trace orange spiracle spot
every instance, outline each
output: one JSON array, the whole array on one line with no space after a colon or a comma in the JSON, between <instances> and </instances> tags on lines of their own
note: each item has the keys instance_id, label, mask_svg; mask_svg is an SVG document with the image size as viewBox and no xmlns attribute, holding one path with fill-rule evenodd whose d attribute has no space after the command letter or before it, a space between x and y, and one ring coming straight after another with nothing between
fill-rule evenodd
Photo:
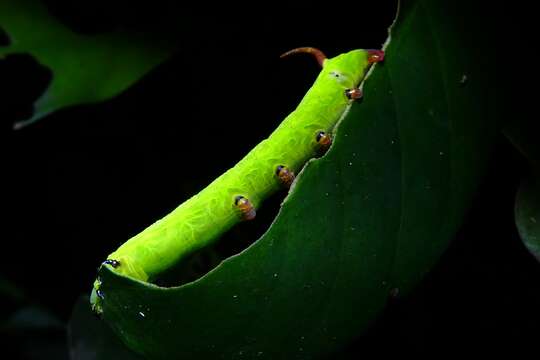
<instances>
[{"instance_id":1,"label":"orange spiracle spot","mask_svg":"<svg viewBox=\"0 0 540 360\"><path fill-rule=\"evenodd\" d=\"M255 218L256 216L256 211L251 203L248 199L243 196L240 195L235 197L235 205L240 211L244 220L251 220Z\"/></svg>"},{"instance_id":2,"label":"orange spiracle spot","mask_svg":"<svg viewBox=\"0 0 540 360\"><path fill-rule=\"evenodd\" d=\"M373 63L381 62L384 60L385 52L382 50L367 50L368 56L368 61L370 64Z\"/></svg>"},{"instance_id":3,"label":"orange spiracle spot","mask_svg":"<svg viewBox=\"0 0 540 360\"><path fill-rule=\"evenodd\" d=\"M281 165L278 165L276 169L276 174L280 180L285 186L290 187L295 178L295 174L285 166Z\"/></svg>"},{"instance_id":4,"label":"orange spiracle spot","mask_svg":"<svg viewBox=\"0 0 540 360\"><path fill-rule=\"evenodd\" d=\"M345 94L348 99L353 100L359 99L362 98L363 94L362 90L361 90L358 88L352 88L354 89L349 89L345 90Z\"/></svg>"},{"instance_id":5,"label":"orange spiracle spot","mask_svg":"<svg viewBox=\"0 0 540 360\"><path fill-rule=\"evenodd\" d=\"M327 134L323 131L319 131L317 134L316 139L317 143L324 149L328 149L330 146L332 142L331 136Z\"/></svg>"}]
</instances>

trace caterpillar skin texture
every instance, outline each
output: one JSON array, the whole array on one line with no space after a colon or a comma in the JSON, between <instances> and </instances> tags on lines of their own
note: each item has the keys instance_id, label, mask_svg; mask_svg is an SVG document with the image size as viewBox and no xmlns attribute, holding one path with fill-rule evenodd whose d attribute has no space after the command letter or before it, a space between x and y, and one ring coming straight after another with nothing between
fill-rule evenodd
<instances>
[{"instance_id":1,"label":"caterpillar skin texture","mask_svg":"<svg viewBox=\"0 0 540 360\"><path fill-rule=\"evenodd\" d=\"M247 218L238 207L236 199L242 197L248 200L254 211L259 208L262 202L284 185L276 170L280 166L284 167L293 174L297 173L309 159L315 156L321 145L317 141L317 135L322 131L329 135L351 101L346 94L346 90L356 88L364 77L370 63L382 60L382 52L375 50L354 50L328 59L318 59L322 65L322 69L314 84L306 94L298 106L279 126L269 137L260 143L232 168L226 172L197 194L183 203L169 214L126 242L107 257L110 268L119 273L143 281L152 280L159 274L195 251L208 245L235 224ZM100 297L99 278L95 284L93 298ZM248 206L242 199L242 206ZM116 266L110 266L113 259Z\"/></svg>"}]
</instances>

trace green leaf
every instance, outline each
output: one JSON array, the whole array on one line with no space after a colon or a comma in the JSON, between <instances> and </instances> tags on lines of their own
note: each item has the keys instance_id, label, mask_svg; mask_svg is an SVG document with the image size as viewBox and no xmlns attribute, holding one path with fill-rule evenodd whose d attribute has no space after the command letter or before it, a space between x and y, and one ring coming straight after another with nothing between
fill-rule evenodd
<instances>
[{"instance_id":1,"label":"green leaf","mask_svg":"<svg viewBox=\"0 0 540 360\"><path fill-rule=\"evenodd\" d=\"M174 288L163 288L122 277L102 266L103 318L130 348L152 359L189 358L225 358L312 359L330 355L363 331L383 308L389 296L409 292L437 260L457 231L483 173L494 136L498 130L493 90L492 46L483 40L491 29L475 25L479 14L465 0L454 2L419 0L403 2L402 12L392 31L385 63L376 67L364 86L364 100L356 103L340 125L332 149L323 157L308 164L284 203L277 218L265 235L243 252L226 260L199 280Z\"/></svg>"},{"instance_id":2,"label":"green leaf","mask_svg":"<svg viewBox=\"0 0 540 360\"><path fill-rule=\"evenodd\" d=\"M540 183L539 181L540 177L530 176L524 180L520 186L516 199L515 212L516 223L521 238L528 250L540 261Z\"/></svg>"},{"instance_id":3,"label":"green leaf","mask_svg":"<svg viewBox=\"0 0 540 360\"><path fill-rule=\"evenodd\" d=\"M26 126L61 108L74 105L98 102L115 96L133 84L145 74L168 57L171 53L172 47L164 42L144 35L120 31L89 36L75 33L51 16L41 2L29 0L2 0L0 4L0 25L11 39L8 47L0 47L0 58L10 54L29 53L41 64L52 70L53 79L47 89L37 100L34 105L34 113L32 117L15 124L16 129Z\"/></svg>"},{"instance_id":4,"label":"green leaf","mask_svg":"<svg viewBox=\"0 0 540 360\"><path fill-rule=\"evenodd\" d=\"M516 198L515 209L515 219L519 234L523 242L532 255L540 261L540 144L535 122L530 120L528 116L516 116L510 118L505 124L503 131L506 136L510 141L524 156L528 161L531 169L530 174L526 175L519 188Z\"/></svg>"},{"instance_id":5,"label":"green leaf","mask_svg":"<svg viewBox=\"0 0 540 360\"><path fill-rule=\"evenodd\" d=\"M138 355L133 353L122 344L119 339L115 337L110 328L93 314L88 305L89 300L87 296L82 296L76 301L68 327L68 338L70 354L72 360L106 360L110 359L119 360L134 360L141 359Z\"/></svg>"},{"instance_id":6,"label":"green leaf","mask_svg":"<svg viewBox=\"0 0 540 360\"><path fill-rule=\"evenodd\" d=\"M2 339L2 354L8 354L7 358L16 358L12 356L18 353L17 359L56 359L60 360L68 358L65 334L66 329L64 323L53 313L50 310L38 305L29 304L14 311L7 320L0 324L0 339Z\"/></svg>"},{"instance_id":7,"label":"green leaf","mask_svg":"<svg viewBox=\"0 0 540 360\"><path fill-rule=\"evenodd\" d=\"M2 298L6 298L12 301L17 302L22 302L25 298L25 294L23 290L6 278L0 276L0 295Z\"/></svg>"}]
</instances>

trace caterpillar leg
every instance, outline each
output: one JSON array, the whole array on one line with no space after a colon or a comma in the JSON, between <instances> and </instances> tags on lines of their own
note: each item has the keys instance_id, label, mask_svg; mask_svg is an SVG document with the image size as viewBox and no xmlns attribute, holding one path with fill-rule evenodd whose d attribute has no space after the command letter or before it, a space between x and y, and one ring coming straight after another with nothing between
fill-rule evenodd
<instances>
[{"instance_id":1,"label":"caterpillar leg","mask_svg":"<svg viewBox=\"0 0 540 360\"><path fill-rule=\"evenodd\" d=\"M354 100L362 98L363 94L362 90L358 88L354 88L350 89L346 89L345 92L346 97L350 100Z\"/></svg>"},{"instance_id":2,"label":"caterpillar leg","mask_svg":"<svg viewBox=\"0 0 540 360\"><path fill-rule=\"evenodd\" d=\"M316 136L316 140L317 142L323 150L327 150L330 146L332 143L332 139L330 135L323 131L319 131Z\"/></svg>"},{"instance_id":3,"label":"caterpillar leg","mask_svg":"<svg viewBox=\"0 0 540 360\"><path fill-rule=\"evenodd\" d=\"M243 196L240 195L235 197L234 205L240 210L242 217L245 220L250 220L254 219L256 215L256 211L251 203L248 199Z\"/></svg>"},{"instance_id":4,"label":"caterpillar leg","mask_svg":"<svg viewBox=\"0 0 540 360\"><path fill-rule=\"evenodd\" d=\"M104 299L104 297L103 292L99 289L97 289L96 292L97 297L102 300Z\"/></svg>"},{"instance_id":5,"label":"caterpillar leg","mask_svg":"<svg viewBox=\"0 0 540 360\"><path fill-rule=\"evenodd\" d=\"M102 290L100 289L101 283L101 281L99 277L98 277L94 283L94 284L90 297L90 301L92 312L96 315L100 316L102 312L101 302L103 301L105 297Z\"/></svg>"},{"instance_id":6,"label":"caterpillar leg","mask_svg":"<svg viewBox=\"0 0 540 360\"><path fill-rule=\"evenodd\" d=\"M276 174L281 182L283 184L288 187L290 187L295 178L295 174L290 169L285 166L281 165L278 165L276 169Z\"/></svg>"}]
</instances>

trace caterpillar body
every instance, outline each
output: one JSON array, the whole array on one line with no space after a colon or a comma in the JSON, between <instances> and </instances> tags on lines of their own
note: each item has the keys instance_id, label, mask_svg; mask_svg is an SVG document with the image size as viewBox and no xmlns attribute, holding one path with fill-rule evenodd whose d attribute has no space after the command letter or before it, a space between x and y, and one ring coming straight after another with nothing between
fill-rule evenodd
<instances>
[{"instance_id":1,"label":"caterpillar body","mask_svg":"<svg viewBox=\"0 0 540 360\"><path fill-rule=\"evenodd\" d=\"M288 115L269 137L261 142L234 166L197 194L186 201L166 216L130 239L109 255L103 264L123 275L143 281L151 281L159 274L195 251L208 245L238 222L254 218L257 210L263 201L283 186L290 186L296 174L311 157L330 146L332 130L351 102L362 96L358 86L363 79L370 64L384 60L384 52L380 50L354 50L328 59L320 50L308 47L291 50L281 57L299 53L308 53L314 56L322 67L321 72L296 109ZM99 312L99 301L103 298L99 278L94 284L91 300L94 310Z\"/></svg>"}]
</instances>

